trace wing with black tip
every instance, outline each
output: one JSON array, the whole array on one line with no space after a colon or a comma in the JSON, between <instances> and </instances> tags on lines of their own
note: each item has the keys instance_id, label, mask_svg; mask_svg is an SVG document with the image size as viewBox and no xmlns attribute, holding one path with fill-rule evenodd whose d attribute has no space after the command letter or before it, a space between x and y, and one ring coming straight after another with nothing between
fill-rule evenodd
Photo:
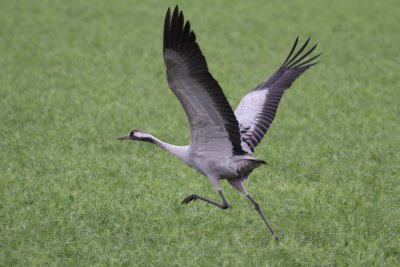
<instances>
[{"instance_id":1,"label":"wing with black tip","mask_svg":"<svg viewBox=\"0 0 400 267\"><path fill-rule=\"evenodd\" d=\"M275 117L278 106L284 91L289 88L298 77L313 65L318 64L314 60L319 57L321 53L311 57L310 56L317 46L315 45L306 51L310 38L295 52L298 42L298 37L297 37L288 56L282 65L275 73L246 95L241 101L235 112L236 117L239 123L242 145L243 149L251 154L255 147L259 144L269 128Z\"/></svg>"},{"instance_id":2,"label":"wing with black tip","mask_svg":"<svg viewBox=\"0 0 400 267\"><path fill-rule=\"evenodd\" d=\"M238 122L221 88L218 83L209 72L206 61L196 41L196 37L190 26L189 21L185 22L183 14L176 6L172 15L169 8L165 17L164 32L163 54L167 70L167 79L170 87L181 103L186 113L191 130L192 140L191 148L198 153L206 155L209 157L224 157L235 154L242 154L246 153L242 149Z\"/></svg>"}]
</instances>

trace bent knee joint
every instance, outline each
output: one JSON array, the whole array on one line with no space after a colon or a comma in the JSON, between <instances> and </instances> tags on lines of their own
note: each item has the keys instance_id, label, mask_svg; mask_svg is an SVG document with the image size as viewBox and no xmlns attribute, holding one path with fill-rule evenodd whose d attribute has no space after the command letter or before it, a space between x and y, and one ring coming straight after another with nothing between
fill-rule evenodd
<instances>
[{"instance_id":1,"label":"bent knee joint","mask_svg":"<svg viewBox=\"0 0 400 267\"><path fill-rule=\"evenodd\" d=\"M253 203L255 208L257 211L260 210L259 204L256 202Z\"/></svg>"}]
</instances>

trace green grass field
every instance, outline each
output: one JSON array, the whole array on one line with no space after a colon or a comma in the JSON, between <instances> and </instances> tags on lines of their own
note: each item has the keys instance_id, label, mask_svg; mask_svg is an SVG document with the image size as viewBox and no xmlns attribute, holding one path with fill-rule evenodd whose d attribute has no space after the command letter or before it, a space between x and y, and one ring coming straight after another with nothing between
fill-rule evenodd
<instances>
[{"instance_id":1,"label":"green grass field","mask_svg":"<svg viewBox=\"0 0 400 267\"><path fill-rule=\"evenodd\" d=\"M114 139L136 126L170 143L184 145L189 143L189 130L182 107L167 85L162 54L162 36L164 15L168 6L174 6L176 2L146 1L11 1L2 0L0 6L0 266L106 266L113 265L138 266L400 266L400 134L399 29L400 5L398 1L244 1L181 1L180 6L191 23L214 76L235 108L242 96L275 70L286 57L297 34L304 40L310 35L324 53L321 64L305 73L283 97L275 121L254 155L270 163L252 173L247 184L248 190L259 203L282 240L280 244L275 243L249 201L223 181L223 189L233 208L223 211L200 201L180 206L181 199L194 192L218 200L218 195L205 178L155 146L137 142L119 142Z\"/></svg>"}]
</instances>

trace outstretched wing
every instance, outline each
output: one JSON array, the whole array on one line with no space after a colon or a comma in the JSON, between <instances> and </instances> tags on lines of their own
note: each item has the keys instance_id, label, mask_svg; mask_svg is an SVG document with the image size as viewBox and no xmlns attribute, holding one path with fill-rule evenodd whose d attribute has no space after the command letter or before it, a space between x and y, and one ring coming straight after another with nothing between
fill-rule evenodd
<instances>
[{"instance_id":1,"label":"outstretched wing","mask_svg":"<svg viewBox=\"0 0 400 267\"><path fill-rule=\"evenodd\" d=\"M238 123L234 114L223 92L218 83L209 72L206 61L196 41L195 33L191 31L189 21L185 23L183 14L176 6L171 19L170 9L168 9L165 19L164 32L163 54L167 70L167 79L170 87L181 103L186 113L190 125L192 140L191 149L204 155L221 157L237 154L244 154L241 145L240 135Z\"/></svg>"},{"instance_id":2,"label":"outstretched wing","mask_svg":"<svg viewBox=\"0 0 400 267\"><path fill-rule=\"evenodd\" d=\"M303 53L309 42L310 38L304 43L294 56L292 56L296 48L298 41L298 36L288 56L280 68L270 77L245 96L241 101L235 112L236 117L239 122L241 136L242 146L245 151L252 153L254 149L262 139L273 121L281 98L285 90L289 88L296 79L310 67L318 63L313 61L322 54L320 53L310 58L306 59L316 48L317 44L307 51Z\"/></svg>"}]
</instances>

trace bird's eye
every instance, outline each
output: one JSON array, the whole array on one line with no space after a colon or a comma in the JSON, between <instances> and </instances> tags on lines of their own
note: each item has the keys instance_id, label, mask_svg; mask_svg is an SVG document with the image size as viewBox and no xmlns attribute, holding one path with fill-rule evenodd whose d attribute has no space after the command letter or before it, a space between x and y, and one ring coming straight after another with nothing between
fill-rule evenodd
<instances>
[{"instance_id":1,"label":"bird's eye","mask_svg":"<svg viewBox=\"0 0 400 267\"><path fill-rule=\"evenodd\" d=\"M133 135L134 137L134 132L132 130L130 133L131 138Z\"/></svg>"}]
</instances>

